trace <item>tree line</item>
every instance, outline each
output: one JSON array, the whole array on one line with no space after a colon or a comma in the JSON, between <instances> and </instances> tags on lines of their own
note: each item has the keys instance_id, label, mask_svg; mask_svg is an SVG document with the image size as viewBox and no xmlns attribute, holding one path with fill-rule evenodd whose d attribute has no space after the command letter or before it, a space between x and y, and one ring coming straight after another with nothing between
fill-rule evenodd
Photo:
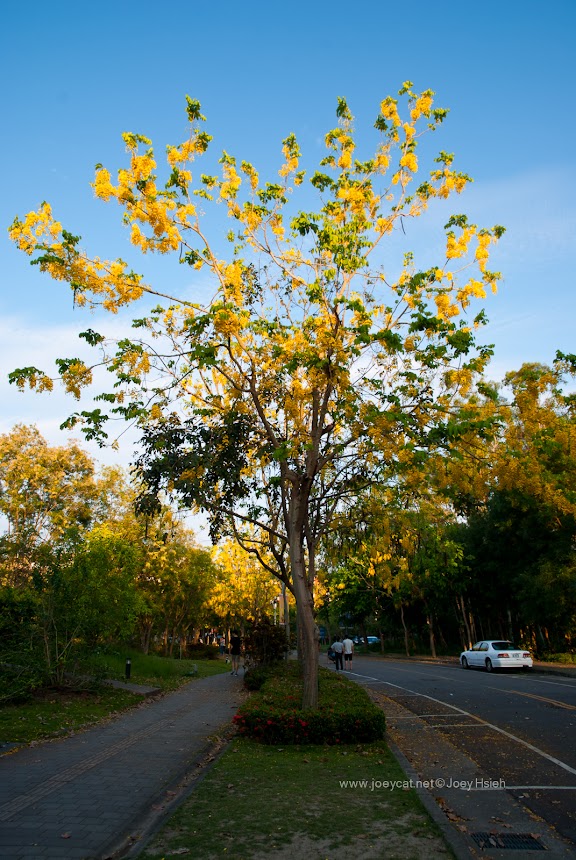
<instances>
[{"instance_id":1,"label":"tree line","mask_svg":"<svg viewBox=\"0 0 576 860\"><path fill-rule=\"evenodd\" d=\"M576 646L576 397L567 383L574 373L574 356L558 355L552 366L529 364L507 375L502 384L487 388L460 407L463 414L472 406L484 413L492 429L489 436L469 433L463 450L431 457L423 468L407 470L401 479L372 489L346 514L328 545L320 598L322 619L333 625L341 623L382 635L383 648L452 653L484 637L518 640L541 656L574 653Z\"/></svg>"},{"instance_id":2,"label":"tree line","mask_svg":"<svg viewBox=\"0 0 576 860\"><path fill-rule=\"evenodd\" d=\"M271 601L278 595L278 586L269 574L236 547L224 541L216 553L200 546L171 509L165 508L150 518L135 513L135 489L129 475L118 468L97 469L92 459L74 441L62 446L50 446L35 427L20 425L0 437L0 512L4 524L0 538L0 662L22 669L22 683L61 682L65 674L71 672L78 657L96 649L131 645L146 653L152 650L170 656L184 656L207 629L227 633L232 626L246 626L271 613Z\"/></svg>"}]
</instances>

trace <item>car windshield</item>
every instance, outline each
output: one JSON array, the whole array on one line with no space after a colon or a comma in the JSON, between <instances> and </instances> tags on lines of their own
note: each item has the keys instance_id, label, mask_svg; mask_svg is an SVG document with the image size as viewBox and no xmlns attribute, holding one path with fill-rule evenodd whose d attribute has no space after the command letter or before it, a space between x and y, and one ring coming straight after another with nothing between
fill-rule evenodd
<instances>
[{"instance_id":1,"label":"car windshield","mask_svg":"<svg viewBox=\"0 0 576 860\"><path fill-rule=\"evenodd\" d=\"M492 643L492 648L496 650L503 649L507 649L516 650L516 646L512 643L508 641L496 641Z\"/></svg>"}]
</instances>

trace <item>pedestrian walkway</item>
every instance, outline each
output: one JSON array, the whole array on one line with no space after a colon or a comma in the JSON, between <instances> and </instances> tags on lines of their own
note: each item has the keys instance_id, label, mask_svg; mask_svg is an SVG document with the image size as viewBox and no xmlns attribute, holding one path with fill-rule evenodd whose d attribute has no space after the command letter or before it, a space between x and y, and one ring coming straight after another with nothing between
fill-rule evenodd
<instances>
[{"instance_id":1,"label":"pedestrian walkway","mask_svg":"<svg viewBox=\"0 0 576 860\"><path fill-rule=\"evenodd\" d=\"M10 860L103 860L135 843L150 823L151 812L159 815L177 797L180 783L206 758L230 723L242 696L242 679L223 674L192 681L176 692L157 698L146 699L140 706L103 724L67 738L21 749L0 757L0 858Z\"/></svg>"}]
</instances>

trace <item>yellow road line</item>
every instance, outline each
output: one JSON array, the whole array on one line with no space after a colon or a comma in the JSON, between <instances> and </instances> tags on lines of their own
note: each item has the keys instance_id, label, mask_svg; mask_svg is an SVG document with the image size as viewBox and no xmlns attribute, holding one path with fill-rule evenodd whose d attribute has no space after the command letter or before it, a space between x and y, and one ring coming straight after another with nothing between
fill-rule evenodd
<instances>
[{"instance_id":1,"label":"yellow road line","mask_svg":"<svg viewBox=\"0 0 576 860\"><path fill-rule=\"evenodd\" d=\"M571 710L576 710L576 706L541 696L534 694L519 691L515 690L509 690L509 692L541 701L550 704L566 709Z\"/></svg>"}]
</instances>

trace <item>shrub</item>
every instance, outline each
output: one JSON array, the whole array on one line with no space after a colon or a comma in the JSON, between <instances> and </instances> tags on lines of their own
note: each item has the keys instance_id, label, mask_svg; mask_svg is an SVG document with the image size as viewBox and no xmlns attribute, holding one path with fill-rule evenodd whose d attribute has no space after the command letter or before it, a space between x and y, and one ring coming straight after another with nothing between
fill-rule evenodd
<instances>
[{"instance_id":1,"label":"shrub","mask_svg":"<svg viewBox=\"0 0 576 860\"><path fill-rule=\"evenodd\" d=\"M544 660L550 662L556 662L565 664L569 664L576 663L576 653L562 652L564 653L551 653L544 655Z\"/></svg>"},{"instance_id":2,"label":"shrub","mask_svg":"<svg viewBox=\"0 0 576 860\"><path fill-rule=\"evenodd\" d=\"M186 652L186 658L207 659L217 659L219 652L218 646L199 643L187 645Z\"/></svg>"},{"instance_id":3,"label":"shrub","mask_svg":"<svg viewBox=\"0 0 576 860\"><path fill-rule=\"evenodd\" d=\"M298 665L293 663L279 665L263 679L261 687L238 711L234 719L238 733L267 744L339 744L372 742L383 738L385 731L385 718L383 713L369 698L365 690L341 676L337 676L322 667L319 671L319 707L315 710L302 710L300 705L302 693L302 682Z\"/></svg>"},{"instance_id":4,"label":"shrub","mask_svg":"<svg viewBox=\"0 0 576 860\"><path fill-rule=\"evenodd\" d=\"M271 675L270 666L256 666L247 670L244 675L244 684L247 689L251 691L256 691L260 690L265 681L269 679Z\"/></svg>"},{"instance_id":5,"label":"shrub","mask_svg":"<svg viewBox=\"0 0 576 860\"><path fill-rule=\"evenodd\" d=\"M245 652L250 661L257 666L273 664L285 658L288 646L285 628L280 625L274 625L268 618L263 618L246 633L244 640Z\"/></svg>"}]
</instances>

